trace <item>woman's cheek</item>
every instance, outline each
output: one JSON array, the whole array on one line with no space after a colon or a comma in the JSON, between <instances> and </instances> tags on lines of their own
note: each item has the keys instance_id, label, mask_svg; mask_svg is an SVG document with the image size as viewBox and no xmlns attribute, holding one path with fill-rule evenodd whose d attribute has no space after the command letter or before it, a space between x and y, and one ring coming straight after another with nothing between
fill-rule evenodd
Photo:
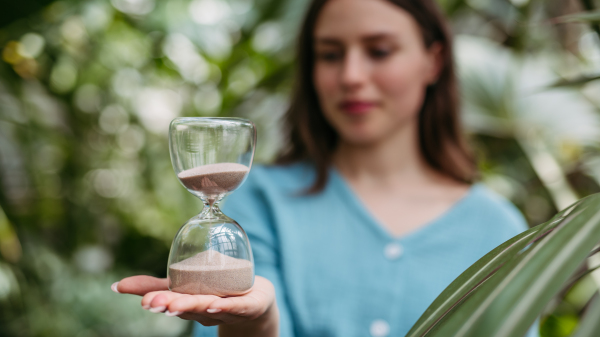
<instances>
[{"instance_id":1,"label":"woman's cheek","mask_svg":"<svg viewBox=\"0 0 600 337\"><path fill-rule=\"evenodd\" d=\"M330 123L335 118L336 106L336 98L338 97L339 87L336 78L336 74L334 70L329 67L320 67L316 66L314 74L314 83L321 109Z\"/></svg>"},{"instance_id":2,"label":"woman's cheek","mask_svg":"<svg viewBox=\"0 0 600 337\"><path fill-rule=\"evenodd\" d=\"M379 83L380 92L385 96L385 100L392 113L399 117L407 117L412 116L418 113L423 102L423 98L426 86L424 82L419 62L409 63L417 66L410 67L390 67L378 74L377 82Z\"/></svg>"},{"instance_id":3,"label":"woman's cheek","mask_svg":"<svg viewBox=\"0 0 600 337\"><path fill-rule=\"evenodd\" d=\"M316 65L313 77L314 77L314 84L320 99L323 99L334 93L336 90L337 83L336 82L336 74L333 68L322 65Z\"/></svg>"},{"instance_id":4,"label":"woman's cheek","mask_svg":"<svg viewBox=\"0 0 600 337\"><path fill-rule=\"evenodd\" d=\"M376 81L379 91L384 95L386 99L394 99L404 94L410 81L409 76L409 71L403 67L388 65L390 66L379 68L374 80Z\"/></svg>"}]
</instances>

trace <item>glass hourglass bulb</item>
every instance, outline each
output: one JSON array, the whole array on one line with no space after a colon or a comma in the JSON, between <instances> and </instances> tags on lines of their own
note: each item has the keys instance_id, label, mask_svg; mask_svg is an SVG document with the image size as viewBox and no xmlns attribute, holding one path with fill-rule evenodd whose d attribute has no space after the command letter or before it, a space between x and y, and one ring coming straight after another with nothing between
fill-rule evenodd
<instances>
[{"instance_id":1,"label":"glass hourglass bulb","mask_svg":"<svg viewBox=\"0 0 600 337\"><path fill-rule=\"evenodd\" d=\"M249 291L254 281L254 266L251 248L246 234L238 223L221 212L218 206L218 202L242 184L251 168L256 140L256 128L249 120L234 118L198 118L186 117L174 119L170 124L169 137L171 160L178 179L188 191L202 200L204 204L203 210L184 224L177 233L173 241L170 252L167 271L170 290L181 293L226 296L240 295Z\"/></svg>"}]
</instances>

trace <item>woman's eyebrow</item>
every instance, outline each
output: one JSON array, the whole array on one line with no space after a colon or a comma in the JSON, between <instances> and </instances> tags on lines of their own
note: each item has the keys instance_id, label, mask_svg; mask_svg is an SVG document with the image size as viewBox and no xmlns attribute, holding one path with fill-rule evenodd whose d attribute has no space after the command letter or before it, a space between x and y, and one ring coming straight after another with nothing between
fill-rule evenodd
<instances>
[{"instance_id":1,"label":"woman's eyebrow","mask_svg":"<svg viewBox=\"0 0 600 337\"><path fill-rule=\"evenodd\" d=\"M361 38L362 41L367 42L375 42L383 40L390 40L395 39L395 35L390 33L384 32L379 32L381 33L376 33L367 35Z\"/></svg>"},{"instance_id":2,"label":"woman's eyebrow","mask_svg":"<svg viewBox=\"0 0 600 337\"><path fill-rule=\"evenodd\" d=\"M338 46L343 45L342 41L338 39L330 37L319 37L315 38L315 44L324 45L329 45Z\"/></svg>"},{"instance_id":3,"label":"woman's eyebrow","mask_svg":"<svg viewBox=\"0 0 600 337\"><path fill-rule=\"evenodd\" d=\"M393 34L388 32L378 32L376 33L372 33L365 35L360 38L361 41L369 43L370 42L376 42L384 40L393 40L397 37ZM321 36L323 37L315 37L315 45L336 46L343 46L344 42L340 39L333 37Z\"/></svg>"}]
</instances>

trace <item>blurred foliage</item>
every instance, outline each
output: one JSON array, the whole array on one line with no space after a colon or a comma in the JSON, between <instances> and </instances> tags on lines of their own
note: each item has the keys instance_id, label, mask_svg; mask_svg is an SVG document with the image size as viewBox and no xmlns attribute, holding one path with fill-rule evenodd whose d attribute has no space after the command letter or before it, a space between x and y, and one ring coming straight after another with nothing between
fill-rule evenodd
<instances>
[{"instance_id":1,"label":"blurred foliage","mask_svg":"<svg viewBox=\"0 0 600 337\"><path fill-rule=\"evenodd\" d=\"M176 116L239 116L253 119L259 130L257 162L270 162L281 143L280 117L286 107L293 66L293 41L307 1L261 0L132 0L36 1L32 0L0 5L0 209L0 336L176 336L189 334L190 325L176 318L158 317L141 310L137 299L108 292L111 282L138 272L164 277L169 246L178 227L200 209L201 204L178 184L169 160L166 132L169 121ZM598 2L570 0L438 0L451 20L457 39L456 50L464 96L464 122L479 156L483 182L512 200L521 209L532 226L540 223L578 198L600 191L599 121L600 89L600 38L595 33ZM542 319L542 336L569 336L600 283L600 278L593 274L548 307Z\"/></svg>"}]
</instances>

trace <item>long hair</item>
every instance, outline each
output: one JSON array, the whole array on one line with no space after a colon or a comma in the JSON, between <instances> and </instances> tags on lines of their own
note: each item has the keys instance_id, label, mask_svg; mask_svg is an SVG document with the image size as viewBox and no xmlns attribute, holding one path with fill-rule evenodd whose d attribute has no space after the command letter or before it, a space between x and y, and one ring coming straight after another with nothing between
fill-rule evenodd
<instances>
[{"instance_id":1,"label":"long hair","mask_svg":"<svg viewBox=\"0 0 600 337\"><path fill-rule=\"evenodd\" d=\"M461 131L459 117L459 95L452 50L452 38L445 19L434 0L387 0L409 13L418 23L425 46L429 48L436 42L442 46L441 56L443 64L437 82L427 87L423 105L418 115L419 146L426 163L439 172L460 182L472 183L476 174L476 167L474 159ZM310 5L303 22L297 43L297 53L296 76L289 109L283 119L287 134L287 143L276 160L276 164L282 165L305 161L312 163L316 170L316 178L312 186L305 192L314 193L321 191L327 183L329 167L332 163L333 154L339 141L339 136L336 131L325 118L319 104L313 80L314 57L314 30L319 13L328 0L314 0Z\"/></svg>"}]
</instances>

